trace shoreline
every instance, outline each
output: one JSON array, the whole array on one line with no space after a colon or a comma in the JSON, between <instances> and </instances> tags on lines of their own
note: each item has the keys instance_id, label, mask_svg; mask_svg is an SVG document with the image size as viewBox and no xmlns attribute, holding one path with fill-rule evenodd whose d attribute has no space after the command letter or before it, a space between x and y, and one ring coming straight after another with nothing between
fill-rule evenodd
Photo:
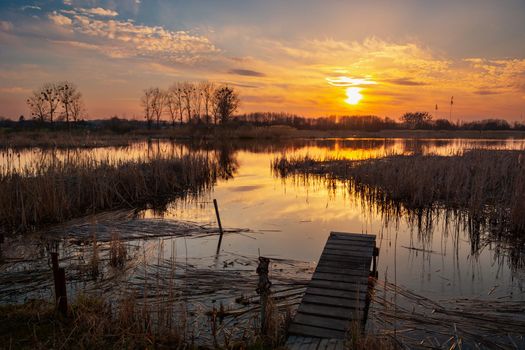
<instances>
[{"instance_id":1,"label":"shoreline","mask_svg":"<svg viewBox=\"0 0 525 350\"><path fill-rule=\"evenodd\" d=\"M506 140L510 139L519 140L525 139L525 131L512 130L496 131L450 130L392 130L370 131L344 130L320 130L296 129L285 126L272 126L264 127L242 126L237 128L227 128L223 127L203 128L182 127L158 129L140 129L122 133L117 133L110 130L95 130L75 129L70 131L64 130L37 129L27 130L0 130L0 148L28 148L32 147L47 148L84 148L107 147L124 147L134 142L146 141L154 139L160 139L177 141L200 140L221 142L227 140L279 140L302 139L332 139L336 138L357 139L395 139L399 138L412 139L443 139Z\"/></svg>"}]
</instances>

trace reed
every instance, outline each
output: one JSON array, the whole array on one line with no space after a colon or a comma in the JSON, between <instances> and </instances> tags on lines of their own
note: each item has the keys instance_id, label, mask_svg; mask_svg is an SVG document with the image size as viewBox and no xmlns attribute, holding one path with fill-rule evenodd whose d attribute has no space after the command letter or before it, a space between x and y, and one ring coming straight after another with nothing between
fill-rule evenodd
<instances>
[{"instance_id":1,"label":"reed","mask_svg":"<svg viewBox=\"0 0 525 350\"><path fill-rule=\"evenodd\" d=\"M215 161L199 156L193 155L171 158L165 158L158 156L152 159L113 163L109 161L97 161L91 158L79 160L73 159L43 162L34 168L20 171L8 171L0 174L0 226L15 231L24 231L47 224L58 223L74 218L103 211L124 208L143 208L147 207L162 208L176 196L195 195L213 185L217 176L217 167Z\"/></svg>"},{"instance_id":2,"label":"reed","mask_svg":"<svg viewBox=\"0 0 525 350\"><path fill-rule=\"evenodd\" d=\"M442 208L457 210L464 210L468 212L471 225L488 220L503 233L525 231L525 225L525 187L525 151L493 150L473 150L465 153L451 156L421 155L399 155L361 161L353 161L334 159L317 160L309 158L291 159L284 157L274 160L273 169L281 176L315 174L330 180L337 179L347 180L351 190L359 194L362 198L379 203L378 205L394 207L400 202L406 210Z\"/></svg>"}]
</instances>

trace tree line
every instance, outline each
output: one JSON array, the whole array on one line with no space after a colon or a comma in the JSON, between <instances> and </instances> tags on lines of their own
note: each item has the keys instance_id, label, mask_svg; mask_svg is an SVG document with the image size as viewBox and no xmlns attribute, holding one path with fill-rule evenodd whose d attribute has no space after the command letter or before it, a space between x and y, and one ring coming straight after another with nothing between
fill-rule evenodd
<instances>
[{"instance_id":1,"label":"tree line","mask_svg":"<svg viewBox=\"0 0 525 350\"><path fill-rule=\"evenodd\" d=\"M159 128L164 116L168 116L172 125L187 123L203 124L225 124L229 122L237 109L240 101L239 96L235 89L226 85L215 85L214 83L206 81L198 82L186 82L177 82L166 89L161 89L157 87L152 87L144 90L141 99L141 103L143 110L145 119L149 128L155 123Z\"/></svg>"},{"instance_id":2,"label":"tree line","mask_svg":"<svg viewBox=\"0 0 525 350\"><path fill-rule=\"evenodd\" d=\"M62 82L48 83L43 84L39 89L33 91L26 101L32 117L36 120L42 122L48 122L52 123L56 121L64 121L69 125L70 122L77 122L83 118L85 111L82 95L75 84L67 81Z\"/></svg>"},{"instance_id":3,"label":"tree line","mask_svg":"<svg viewBox=\"0 0 525 350\"><path fill-rule=\"evenodd\" d=\"M235 89L226 85L219 85L209 81L192 82L188 81L176 82L166 89L152 87L144 90L140 99L144 115L144 122L122 119L115 116L111 119L92 122L85 121L86 111L81 93L74 83L67 81L46 83L32 92L26 101L33 120L30 124L21 115L18 126L15 122L0 118L0 126L9 127L28 127L55 123L66 124L69 129L71 123L79 127L99 127L125 131L145 127L151 128L154 123L159 127L168 123L173 126L185 124L207 126L221 124L228 124L232 127L244 125L262 126L283 125L301 129L316 129L323 130L338 129L372 131L400 129L447 130L525 130L525 124L516 122L512 124L502 119L487 119L468 122L454 122L447 119L434 119L429 112L407 112L398 120L391 118L372 115L358 116L332 116L311 118L289 113L259 112L240 114L235 115L240 102L239 95Z\"/></svg>"},{"instance_id":4,"label":"tree line","mask_svg":"<svg viewBox=\"0 0 525 350\"><path fill-rule=\"evenodd\" d=\"M300 129L307 129L330 130L338 129L368 131L393 130L404 130L408 129L421 130L525 130L525 124L518 122L511 123L502 119L486 119L467 122L463 121L459 121L453 122L446 119L434 119L430 113L426 112L408 112L402 115L399 121L389 117L381 117L373 115L355 116L334 116L311 118L288 113L262 112L256 112L254 113L248 113L236 116L232 120L237 123L261 126L284 125Z\"/></svg>"}]
</instances>

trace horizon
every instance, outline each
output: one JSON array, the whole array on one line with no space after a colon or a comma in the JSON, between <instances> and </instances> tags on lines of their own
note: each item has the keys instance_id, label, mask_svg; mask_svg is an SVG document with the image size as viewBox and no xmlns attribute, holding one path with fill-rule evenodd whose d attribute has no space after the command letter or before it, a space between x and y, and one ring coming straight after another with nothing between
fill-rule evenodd
<instances>
[{"instance_id":1,"label":"horizon","mask_svg":"<svg viewBox=\"0 0 525 350\"><path fill-rule=\"evenodd\" d=\"M61 1L6 1L0 4L0 116L16 119L21 115L28 116L27 97L44 83L65 80L74 82L82 93L90 120L115 117L143 120L140 102L142 91L152 86L165 88L178 81L208 81L231 85L240 92L241 104L237 114L257 112L281 112L310 117L354 115L374 115L398 119L404 112L427 111L435 118L468 121L495 118L522 122L525 108L525 11L525 3L518 0L492 1L404 1L392 8L382 1L369 3L330 1L329 5L312 1L263 2L248 1L175 3L167 1L126 0L118 1L65 0ZM453 110L449 110L452 95L454 99Z\"/></svg>"}]
</instances>

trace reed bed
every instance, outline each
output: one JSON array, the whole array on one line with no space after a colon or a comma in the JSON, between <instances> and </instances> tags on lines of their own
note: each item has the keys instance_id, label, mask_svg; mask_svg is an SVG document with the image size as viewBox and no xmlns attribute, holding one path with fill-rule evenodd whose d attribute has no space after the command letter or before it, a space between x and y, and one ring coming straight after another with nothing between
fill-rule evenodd
<instances>
[{"instance_id":1,"label":"reed bed","mask_svg":"<svg viewBox=\"0 0 525 350\"><path fill-rule=\"evenodd\" d=\"M108 210L127 208L163 207L176 196L195 195L212 186L217 176L217 163L208 158L196 155L169 158L160 156L151 159L126 162L97 161L90 158L78 160L74 159L58 160L42 163L34 169L6 172L0 175L0 226L16 231L25 231L46 224L60 223L73 218Z\"/></svg>"},{"instance_id":2,"label":"reed bed","mask_svg":"<svg viewBox=\"0 0 525 350\"><path fill-rule=\"evenodd\" d=\"M473 226L482 221L490 220L490 225L504 234L509 231L521 233L525 232L525 175L525 151L493 150L473 150L461 154L449 156L421 155L398 155L361 161L353 161L333 159L317 160L306 157L301 159L288 159L284 157L274 160L273 169L281 176L298 175L302 176L312 174L331 179L349 180L350 189L358 193L366 199L395 207L395 203L400 203L408 210L439 208L468 211Z\"/></svg>"},{"instance_id":3,"label":"reed bed","mask_svg":"<svg viewBox=\"0 0 525 350\"><path fill-rule=\"evenodd\" d=\"M515 299L512 295L495 298L470 298L433 300L402 287L386 281L377 280L369 314L377 337L389 337L403 348L432 349L522 349L525 345L525 300Z\"/></svg>"}]
</instances>

